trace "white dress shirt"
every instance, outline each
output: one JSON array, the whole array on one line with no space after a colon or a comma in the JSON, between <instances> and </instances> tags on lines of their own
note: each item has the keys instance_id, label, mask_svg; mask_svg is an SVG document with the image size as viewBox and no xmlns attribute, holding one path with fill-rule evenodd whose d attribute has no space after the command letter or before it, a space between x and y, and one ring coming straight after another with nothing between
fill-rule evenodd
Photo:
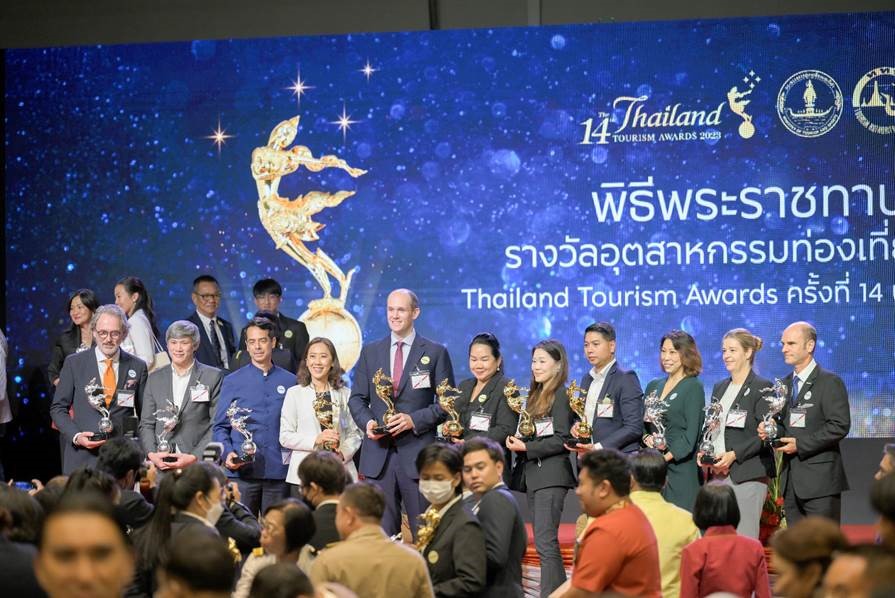
<instances>
[{"instance_id":1,"label":"white dress shirt","mask_svg":"<svg viewBox=\"0 0 895 598\"><path fill-rule=\"evenodd\" d=\"M195 365L195 360L193 360L182 376L177 371L176 367L172 364L171 366L172 372L172 400L178 410L180 410L185 396L191 375Z\"/></svg>"},{"instance_id":2,"label":"white dress shirt","mask_svg":"<svg viewBox=\"0 0 895 598\"><path fill-rule=\"evenodd\" d=\"M805 383L813 372L817 365L816 361L813 358L808 365L798 374L793 371L793 381L795 384L795 379L798 378L798 391L800 395Z\"/></svg>"},{"instance_id":3,"label":"white dress shirt","mask_svg":"<svg viewBox=\"0 0 895 598\"><path fill-rule=\"evenodd\" d=\"M593 422L598 402L602 399L599 395L605 383L607 373L616 362L614 358L610 362L599 371L594 368L591 369L590 374L593 380L589 386L585 406L585 416L587 424Z\"/></svg>"},{"instance_id":4,"label":"white dress shirt","mask_svg":"<svg viewBox=\"0 0 895 598\"><path fill-rule=\"evenodd\" d=\"M733 405L734 401L742 388L743 384L738 384L730 383L724 393L720 400L722 408L720 416L720 424L718 428L714 433L713 441L715 452L715 456L719 457L726 452L726 448L724 436L726 425L727 415Z\"/></svg>"},{"instance_id":5,"label":"white dress shirt","mask_svg":"<svg viewBox=\"0 0 895 598\"><path fill-rule=\"evenodd\" d=\"M209 318L197 310L197 313L205 329L207 336L211 339L212 334L216 335L218 339L220 350L220 357L225 369L229 369L228 357L225 342L222 333L222 327L220 322L215 318ZM213 319L218 325L212 328L212 323Z\"/></svg>"}]
</instances>

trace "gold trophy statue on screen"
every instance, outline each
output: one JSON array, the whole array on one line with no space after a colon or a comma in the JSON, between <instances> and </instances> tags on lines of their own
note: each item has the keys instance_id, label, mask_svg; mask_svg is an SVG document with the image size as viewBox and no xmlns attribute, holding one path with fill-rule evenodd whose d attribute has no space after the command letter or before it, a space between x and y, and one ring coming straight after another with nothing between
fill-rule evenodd
<instances>
[{"instance_id":1,"label":"gold trophy statue on screen","mask_svg":"<svg viewBox=\"0 0 895 598\"><path fill-rule=\"evenodd\" d=\"M271 133L266 146L256 148L252 154L251 171L257 185L259 218L277 247L307 269L322 288L324 297L309 302L308 308L299 318L307 326L310 337L323 336L331 339L336 346L340 361L346 372L350 370L358 359L362 343L361 330L356 320L344 307L355 267L346 274L327 253L318 247L313 252L305 244L319 240L318 232L325 226L312 218L327 208L334 208L353 195L354 191L338 191L334 193L312 190L291 200L278 195L279 180L303 167L314 173L331 168L339 168L354 178L364 175L367 171L349 166L346 161L334 155L314 156L309 148L299 145L286 149L295 139L300 118L296 116L278 124ZM333 296L331 277L339 284L339 296Z\"/></svg>"}]
</instances>

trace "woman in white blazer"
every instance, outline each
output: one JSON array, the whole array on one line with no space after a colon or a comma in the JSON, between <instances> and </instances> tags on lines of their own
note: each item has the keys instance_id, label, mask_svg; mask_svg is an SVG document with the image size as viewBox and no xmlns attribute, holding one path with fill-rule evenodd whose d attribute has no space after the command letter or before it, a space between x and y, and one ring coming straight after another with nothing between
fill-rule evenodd
<instances>
[{"instance_id":1,"label":"woman in white blazer","mask_svg":"<svg viewBox=\"0 0 895 598\"><path fill-rule=\"evenodd\" d=\"M128 334L122 342L121 347L125 352L132 354L144 361L149 369L153 368L157 345L158 332L151 298L144 284L138 277L126 277L118 281L114 289L115 303L127 313L129 330Z\"/></svg>"},{"instance_id":2,"label":"woman in white blazer","mask_svg":"<svg viewBox=\"0 0 895 598\"><path fill-rule=\"evenodd\" d=\"M362 436L348 410L349 389L342 379L343 372L333 343L328 338L316 337L307 344L297 374L298 384L287 391L281 412L279 441L282 447L292 450L286 481L290 484L299 486L298 467L302 460L313 451L330 449L340 454L347 470L353 480L357 480L357 471L352 458L362 442ZM332 429L327 429L321 425L321 419L327 419L332 422ZM321 417L315 409L315 401L322 412Z\"/></svg>"}]
</instances>

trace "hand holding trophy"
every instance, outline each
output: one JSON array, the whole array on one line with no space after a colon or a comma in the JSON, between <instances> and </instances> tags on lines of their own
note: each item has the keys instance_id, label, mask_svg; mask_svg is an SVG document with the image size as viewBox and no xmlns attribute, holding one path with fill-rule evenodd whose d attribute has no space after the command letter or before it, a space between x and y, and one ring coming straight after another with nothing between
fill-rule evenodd
<instances>
[{"instance_id":1,"label":"hand holding trophy","mask_svg":"<svg viewBox=\"0 0 895 598\"><path fill-rule=\"evenodd\" d=\"M504 395L510 408L520 416L516 437L524 441L531 441L535 436L536 429L531 415L526 411L525 406L527 399L528 388L516 386L514 379L511 379L504 388Z\"/></svg>"},{"instance_id":2,"label":"hand holding trophy","mask_svg":"<svg viewBox=\"0 0 895 598\"><path fill-rule=\"evenodd\" d=\"M448 384L448 380L446 377L436 388L435 392L438 398L439 404L449 417L442 425L442 430L443 436L449 439L458 438L462 437L464 429L459 420L459 415L455 408L455 402L462 392L457 388L453 387Z\"/></svg>"},{"instance_id":3,"label":"hand holding trophy","mask_svg":"<svg viewBox=\"0 0 895 598\"><path fill-rule=\"evenodd\" d=\"M781 379L775 377L773 387L765 388L760 391L764 395L764 399L768 404L768 412L763 416L762 420L767 438L766 443L773 447L777 448L783 445L779 438L779 430L776 418L779 413L783 410L787 402L788 389Z\"/></svg>"},{"instance_id":4,"label":"hand holding trophy","mask_svg":"<svg viewBox=\"0 0 895 598\"><path fill-rule=\"evenodd\" d=\"M382 424L375 426L372 430L374 434L381 435L390 433L387 427L389 420L397 414L393 400L393 383L390 377L386 376L381 367L374 375L372 381L375 387L375 391L378 397L385 403L387 408L383 416Z\"/></svg>"},{"instance_id":5,"label":"hand holding trophy","mask_svg":"<svg viewBox=\"0 0 895 598\"><path fill-rule=\"evenodd\" d=\"M105 392L103 386L96 383L96 378L92 378L89 383L85 386L85 391L89 404L100 413L101 417L99 421L99 433L94 433L89 440L96 441L102 441L110 438L114 427L110 418L110 412L105 403Z\"/></svg>"},{"instance_id":6,"label":"hand holding trophy","mask_svg":"<svg viewBox=\"0 0 895 598\"><path fill-rule=\"evenodd\" d=\"M575 446L579 444L592 444L592 427L586 420L585 407L586 395L576 382L572 381L567 390L570 407L578 418L578 422L574 424L571 430L572 438L565 443L569 446Z\"/></svg>"}]
</instances>

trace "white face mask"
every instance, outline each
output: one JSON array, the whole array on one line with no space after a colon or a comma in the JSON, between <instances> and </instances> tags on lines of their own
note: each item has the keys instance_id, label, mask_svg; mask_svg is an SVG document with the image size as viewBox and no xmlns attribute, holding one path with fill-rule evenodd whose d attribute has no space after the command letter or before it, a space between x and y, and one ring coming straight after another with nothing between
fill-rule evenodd
<instances>
[{"instance_id":1,"label":"white face mask","mask_svg":"<svg viewBox=\"0 0 895 598\"><path fill-rule=\"evenodd\" d=\"M224 508L223 504L219 501L213 501L209 509L206 513L205 518L212 526L216 525L222 513Z\"/></svg>"},{"instance_id":2,"label":"white face mask","mask_svg":"<svg viewBox=\"0 0 895 598\"><path fill-rule=\"evenodd\" d=\"M421 480L419 483L419 490L429 503L436 505L440 505L449 501L455 494L451 480L442 481L430 480Z\"/></svg>"}]
</instances>

